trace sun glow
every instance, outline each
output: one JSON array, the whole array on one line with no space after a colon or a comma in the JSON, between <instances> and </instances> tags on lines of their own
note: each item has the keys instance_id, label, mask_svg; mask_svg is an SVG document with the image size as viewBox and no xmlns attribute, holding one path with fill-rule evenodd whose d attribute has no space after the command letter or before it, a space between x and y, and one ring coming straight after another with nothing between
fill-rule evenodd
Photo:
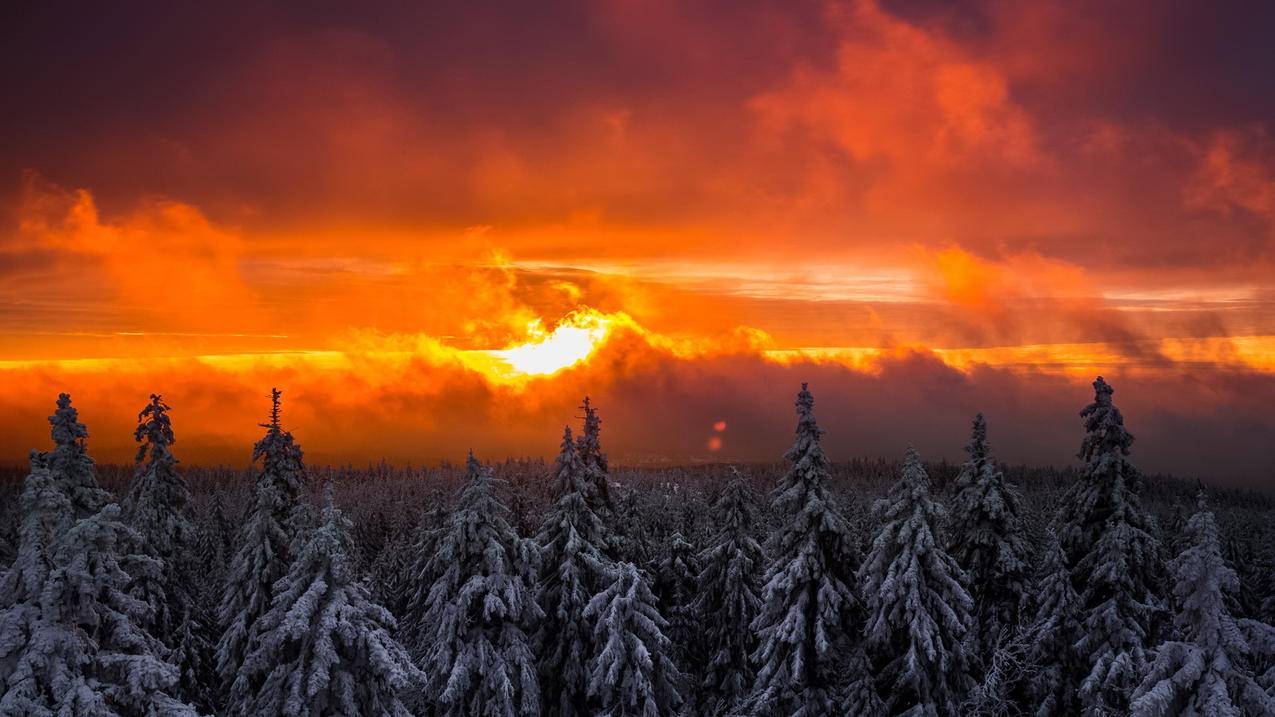
<instances>
[{"instance_id":1,"label":"sun glow","mask_svg":"<svg viewBox=\"0 0 1275 717\"><path fill-rule=\"evenodd\" d=\"M501 368L507 367L506 373L516 376L546 376L577 364L589 357L606 338L612 326L612 319L604 314L591 310L581 310L568 315L551 330L546 330L539 319L528 323L528 339L525 343L504 349L483 352L496 359Z\"/></svg>"}]
</instances>

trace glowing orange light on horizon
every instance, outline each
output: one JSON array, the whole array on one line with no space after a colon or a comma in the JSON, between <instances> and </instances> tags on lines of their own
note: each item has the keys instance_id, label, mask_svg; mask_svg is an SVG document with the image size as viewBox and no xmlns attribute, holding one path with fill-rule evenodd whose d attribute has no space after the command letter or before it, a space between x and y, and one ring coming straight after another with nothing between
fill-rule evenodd
<instances>
[{"instance_id":1,"label":"glowing orange light on horizon","mask_svg":"<svg viewBox=\"0 0 1275 717\"><path fill-rule=\"evenodd\" d=\"M529 341L506 349L484 351L485 353L503 363L513 375L532 376L546 376L575 365L587 359L606 339L612 324L611 317L593 310L589 309L571 313L550 331L546 331L539 319L532 321L528 326Z\"/></svg>"}]
</instances>

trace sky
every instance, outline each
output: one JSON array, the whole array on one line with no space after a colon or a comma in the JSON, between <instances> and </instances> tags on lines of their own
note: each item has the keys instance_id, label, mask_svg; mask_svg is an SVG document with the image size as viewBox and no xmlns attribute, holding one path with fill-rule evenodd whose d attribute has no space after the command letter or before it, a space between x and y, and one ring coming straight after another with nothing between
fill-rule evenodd
<instances>
[{"instance_id":1,"label":"sky","mask_svg":"<svg viewBox=\"0 0 1275 717\"><path fill-rule=\"evenodd\" d=\"M246 463L273 385L284 389L284 419L315 463L459 461L470 447L484 457L551 456L587 393L602 412L605 447L617 463L778 460L792 436L794 394L809 381L833 458L897 457L912 443L929 459L959 460L974 412L986 412L996 453L1008 461L1072 466L1096 374L1114 384L1143 468L1261 488L1275 481L1275 48L1275 10L1257 3L922 1L593 0L587 2L281 3L23 3L0 10L0 138L0 462L20 463L48 442L46 418L60 390L73 394L99 461L130 461L136 412L157 392L172 405L178 456L188 463Z\"/></svg>"}]
</instances>

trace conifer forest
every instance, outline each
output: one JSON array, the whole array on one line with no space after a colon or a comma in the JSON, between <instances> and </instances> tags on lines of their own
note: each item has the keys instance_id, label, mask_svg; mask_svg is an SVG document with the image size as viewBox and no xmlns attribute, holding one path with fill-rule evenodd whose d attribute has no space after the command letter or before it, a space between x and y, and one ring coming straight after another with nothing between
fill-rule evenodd
<instances>
[{"instance_id":1,"label":"conifer forest","mask_svg":"<svg viewBox=\"0 0 1275 717\"><path fill-rule=\"evenodd\" d=\"M1003 465L996 457L996 425L971 415L963 464L931 463L911 447L897 459L830 463L823 448L838 438L820 428L813 386L797 386L791 448L770 464L625 467L608 462L604 410L586 398L564 428L552 462L469 454L463 465L334 467L307 464L301 437L289 432L285 395L274 389L252 452L252 471L183 465L167 398L156 393L139 407L134 465L95 464L88 428L67 393L50 403L50 442L31 451L28 469L6 473L0 500L0 716L346 715L437 716L1010 715L1275 715L1275 506L1269 495L1139 472L1135 426L1126 426L1110 384L1098 377L1091 396L1077 396L1077 462L1064 470Z\"/></svg>"}]
</instances>

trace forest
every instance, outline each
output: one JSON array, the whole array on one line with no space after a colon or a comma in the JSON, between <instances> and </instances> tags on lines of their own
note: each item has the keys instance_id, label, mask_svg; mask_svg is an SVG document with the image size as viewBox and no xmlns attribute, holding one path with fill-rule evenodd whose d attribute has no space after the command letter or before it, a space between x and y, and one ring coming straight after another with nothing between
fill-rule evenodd
<instances>
[{"instance_id":1,"label":"forest","mask_svg":"<svg viewBox=\"0 0 1275 717\"><path fill-rule=\"evenodd\" d=\"M973 415L963 464L928 463L912 448L897 460L828 461L810 387L796 394L793 447L771 464L634 467L611 465L604 449L601 411L587 398L563 431L553 462L469 455L463 466L310 466L284 419L281 392L276 389L249 469L182 465L167 402L153 394L139 412L135 465L96 465L72 397L62 393L49 420L53 445L0 476L0 716L301 715L642 715L1275 715L1275 508L1269 495L1142 473L1112 387L1100 377L1077 419L1078 461L1066 469L1004 465L993 451L996 427Z\"/></svg>"}]
</instances>

